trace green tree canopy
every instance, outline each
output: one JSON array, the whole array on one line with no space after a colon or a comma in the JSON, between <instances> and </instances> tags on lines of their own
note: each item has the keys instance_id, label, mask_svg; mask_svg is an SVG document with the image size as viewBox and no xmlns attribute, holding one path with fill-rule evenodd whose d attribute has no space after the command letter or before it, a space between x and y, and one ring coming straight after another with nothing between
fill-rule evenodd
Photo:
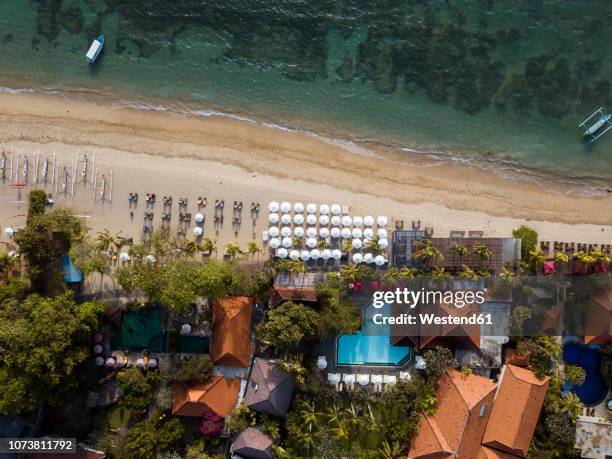
<instances>
[{"instance_id":1,"label":"green tree canopy","mask_svg":"<svg viewBox=\"0 0 612 459\"><path fill-rule=\"evenodd\" d=\"M123 391L123 400L126 407L143 412L147 410L153 401L156 388L159 378L156 372L152 371L144 371L138 368L130 367L118 373L117 378L120 387Z\"/></svg>"},{"instance_id":2,"label":"green tree canopy","mask_svg":"<svg viewBox=\"0 0 612 459\"><path fill-rule=\"evenodd\" d=\"M205 382L209 378L212 368L212 363L208 354L202 354L186 360L179 360L174 366L171 378L175 381L186 383L187 382Z\"/></svg>"},{"instance_id":3,"label":"green tree canopy","mask_svg":"<svg viewBox=\"0 0 612 459\"><path fill-rule=\"evenodd\" d=\"M437 348L425 351L424 356L426 364L426 373L429 378L435 381L447 370L455 368L457 366L457 362L451 350L443 347L435 347Z\"/></svg>"},{"instance_id":4,"label":"green tree canopy","mask_svg":"<svg viewBox=\"0 0 612 459\"><path fill-rule=\"evenodd\" d=\"M310 308L303 305L291 302L286 302L274 309L270 310L266 321L258 325L257 330L259 338L271 344L281 351L289 351L294 350L302 340L315 337L319 329L319 318L316 312Z\"/></svg>"},{"instance_id":5,"label":"green tree canopy","mask_svg":"<svg viewBox=\"0 0 612 459\"><path fill-rule=\"evenodd\" d=\"M43 298L37 295L31 295L21 302L7 300L0 307L0 388L0 412L31 414L36 408L38 400L54 403L60 402L66 394L78 384L77 368L89 357L90 334L97 329L99 318L104 311L104 306L90 301L79 305L75 301L70 291L55 298Z\"/></svg>"},{"instance_id":6,"label":"green tree canopy","mask_svg":"<svg viewBox=\"0 0 612 459\"><path fill-rule=\"evenodd\" d=\"M513 237L521 239L521 257L524 262L529 261L530 257L530 253L536 250L538 239L538 233L533 229L525 225L521 225L521 226L513 230L512 233Z\"/></svg>"}]
</instances>

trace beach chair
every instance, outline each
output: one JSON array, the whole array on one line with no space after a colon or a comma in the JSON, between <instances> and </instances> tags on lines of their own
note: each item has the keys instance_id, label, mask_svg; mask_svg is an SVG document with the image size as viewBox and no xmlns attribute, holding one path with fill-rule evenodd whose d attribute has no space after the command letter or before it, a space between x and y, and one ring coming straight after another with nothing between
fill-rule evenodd
<instances>
[{"instance_id":1,"label":"beach chair","mask_svg":"<svg viewBox=\"0 0 612 459\"><path fill-rule=\"evenodd\" d=\"M262 239L264 243L267 243L268 241L268 231L266 230L265 229L262 233Z\"/></svg>"},{"instance_id":2,"label":"beach chair","mask_svg":"<svg viewBox=\"0 0 612 459\"><path fill-rule=\"evenodd\" d=\"M348 215L349 213L349 206L342 206L342 214L344 215Z\"/></svg>"},{"instance_id":3,"label":"beach chair","mask_svg":"<svg viewBox=\"0 0 612 459\"><path fill-rule=\"evenodd\" d=\"M417 230L420 229L421 222L419 221L421 220L413 220L412 223L412 228L413 230Z\"/></svg>"},{"instance_id":4,"label":"beach chair","mask_svg":"<svg viewBox=\"0 0 612 459\"><path fill-rule=\"evenodd\" d=\"M368 374L357 374L356 377L357 383L361 386L366 386L369 384L370 380L370 375Z\"/></svg>"},{"instance_id":5,"label":"beach chair","mask_svg":"<svg viewBox=\"0 0 612 459\"><path fill-rule=\"evenodd\" d=\"M463 238L465 235L465 231L456 230L452 230L451 232L450 230L450 237L453 238ZM427 228L426 229L427 231Z\"/></svg>"},{"instance_id":6,"label":"beach chair","mask_svg":"<svg viewBox=\"0 0 612 459\"><path fill-rule=\"evenodd\" d=\"M428 237L432 237L434 232L433 227L425 227L425 236Z\"/></svg>"},{"instance_id":7,"label":"beach chair","mask_svg":"<svg viewBox=\"0 0 612 459\"><path fill-rule=\"evenodd\" d=\"M383 381L385 385L390 386L395 385L397 382L397 377L394 375L384 375L383 377Z\"/></svg>"},{"instance_id":8,"label":"beach chair","mask_svg":"<svg viewBox=\"0 0 612 459\"><path fill-rule=\"evenodd\" d=\"M477 230L475 231L469 231L468 234L470 238L481 237L483 237L484 233L483 231Z\"/></svg>"},{"instance_id":9,"label":"beach chair","mask_svg":"<svg viewBox=\"0 0 612 459\"><path fill-rule=\"evenodd\" d=\"M407 371L400 371L399 378L402 381L409 381L411 380L411 376L409 372Z\"/></svg>"}]
</instances>

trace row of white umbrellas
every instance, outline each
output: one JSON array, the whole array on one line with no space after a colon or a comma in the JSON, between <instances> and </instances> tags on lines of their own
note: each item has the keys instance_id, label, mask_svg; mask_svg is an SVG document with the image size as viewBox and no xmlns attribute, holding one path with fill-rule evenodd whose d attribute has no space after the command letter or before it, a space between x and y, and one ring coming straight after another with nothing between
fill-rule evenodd
<instances>
[{"instance_id":1,"label":"row of white umbrellas","mask_svg":"<svg viewBox=\"0 0 612 459\"><path fill-rule=\"evenodd\" d=\"M294 239L288 236L282 238L274 237L269 240L269 247L272 249L276 249L280 247L291 248L294 244ZM358 250L368 245L372 240L368 238L363 239L359 238L353 238L351 241L352 248ZM318 245L318 241L315 237L305 239L305 245L310 248L314 248ZM378 242L379 247L384 250L388 248L388 239L382 237ZM346 239L350 239L350 235Z\"/></svg>"},{"instance_id":2,"label":"row of white umbrellas","mask_svg":"<svg viewBox=\"0 0 612 459\"><path fill-rule=\"evenodd\" d=\"M374 229L368 228L362 230L359 228L353 228L351 231L348 227L341 230L338 228L321 228L317 231L315 227L310 227L305 230L301 227L296 227L292 230L288 225L281 228L271 226L268 230L268 235L273 238L280 237L289 237L294 236L298 238L302 238L305 236L309 238L316 238L317 236L325 239L329 237L346 239L353 238L361 238L372 239L375 235L380 239L387 239L388 235L387 230L382 228L378 229L375 234Z\"/></svg>"},{"instance_id":3,"label":"row of white umbrellas","mask_svg":"<svg viewBox=\"0 0 612 459\"><path fill-rule=\"evenodd\" d=\"M331 214L334 215L339 215L342 210L341 206L338 204L332 204L331 206L324 204L318 207L315 203L310 203L305 206L303 203L299 202L294 203L293 206L289 202L285 201L279 204L277 201L271 201L268 206L269 212L279 212L279 210L284 213L290 213L292 210L296 213L303 213L305 209L308 214L313 214L318 212L323 215Z\"/></svg>"},{"instance_id":4,"label":"row of white umbrellas","mask_svg":"<svg viewBox=\"0 0 612 459\"><path fill-rule=\"evenodd\" d=\"M285 225L289 225L293 222L296 225L303 225L305 221L309 225L315 225L318 223L322 226L327 226L331 223L332 226L342 226L347 227L352 226L357 228L366 227L373 227L375 223L378 227L383 228L387 226L389 220L384 216L379 216L375 221L373 216L367 216L363 217L359 216L351 217L347 215L341 217L337 214L330 217L326 214L323 214L318 217L312 213L305 216L301 214L296 214L292 217L289 213L281 214L273 212L269 214L269 223L275 225L280 222Z\"/></svg>"},{"instance_id":5,"label":"row of white umbrellas","mask_svg":"<svg viewBox=\"0 0 612 459\"><path fill-rule=\"evenodd\" d=\"M276 250L276 257L283 259L288 258L292 260L300 260L305 261L322 259L326 260L330 259L339 260L343 254L340 250L336 249L331 250L327 249L320 250L316 249L308 250L289 250L285 247L281 247ZM383 266L387 261L384 256L370 253L363 254L359 253L352 254L352 262L358 264L364 263L369 264L374 264L377 266Z\"/></svg>"},{"instance_id":6,"label":"row of white umbrellas","mask_svg":"<svg viewBox=\"0 0 612 459\"><path fill-rule=\"evenodd\" d=\"M361 253L356 253L352 255L352 259L353 263L358 264L364 263L369 264L373 263L377 266L383 266L387 261L384 256L380 255L375 256L371 253L367 253L362 255Z\"/></svg>"}]
</instances>

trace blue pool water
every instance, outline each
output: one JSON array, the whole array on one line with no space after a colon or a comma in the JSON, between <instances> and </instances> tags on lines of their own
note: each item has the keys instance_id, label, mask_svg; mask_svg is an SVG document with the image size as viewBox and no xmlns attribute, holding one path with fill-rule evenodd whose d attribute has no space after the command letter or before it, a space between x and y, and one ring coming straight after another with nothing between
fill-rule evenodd
<instances>
[{"instance_id":1,"label":"blue pool water","mask_svg":"<svg viewBox=\"0 0 612 459\"><path fill-rule=\"evenodd\" d=\"M563 347L563 358L565 362L580 366L586 371L586 377L584 383L578 386L573 386L571 390L576 393L582 402L587 406L593 406L598 404L606 397L608 390L606 383L600 371L601 361L601 357L598 351L576 343L569 343Z\"/></svg>"},{"instance_id":2,"label":"blue pool water","mask_svg":"<svg viewBox=\"0 0 612 459\"><path fill-rule=\"evenodd\" d=\"M389 330L389 326L377 325L373 324L371 320L371 316L375 310L369 305L365 308L363 328L360 331L352 334L344 334L339 336L337 340L337 365L344 365L399 366L403 364L410 358L411 348L406 346L392 346L390 342ZM374 312L388 315L391 307L387 305L380 309Z\"/></svg>"}]
</instances>

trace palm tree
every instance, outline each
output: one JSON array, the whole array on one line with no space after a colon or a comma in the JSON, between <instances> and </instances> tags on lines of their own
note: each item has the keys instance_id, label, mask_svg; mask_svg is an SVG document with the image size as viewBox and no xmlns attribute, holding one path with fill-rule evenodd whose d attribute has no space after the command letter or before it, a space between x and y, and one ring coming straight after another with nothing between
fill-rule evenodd
<instances>
[{"instance_id":1,"label":"palm tree","mask_svg":"<svg viewBox=\"0 0 612 459\"><path fill-rule=\"evenodd\" d=\"M607 267L610 263L610 256L606 254L601 251L594 251L590 253L595 263L603 268Z\"/></svg>"},{"instance_id":2,"label":"palm tree","mask_svg":"<svg viewBox=\"0 0 612 459\"><path fill-rule=\"evenodd\" d=\"M307 435L305 435L305 441L307 448L307 457L310 457L310 450L313 445L314 447L313 436L312 438L313 429L318 425L317 413L315 409L314 401L302 400L300 405L300 415L303 425L307 430Z\"/></svg>"},{"instance_id":3,"label":"palm tree","mask_svg":"<svg viewBox=\"0 0 612 459\"><path fill-rule=\"evenodd\" d=\"M376 452L377 456L381 459L395 459L399 458L403 456L403 452L401 446L397 441L392 444L385 440L382 445L382 446L378 448Z\"/></svg>"},{"instance_id":4,"label":"palm tree","mask_svg":"<svg viewBox=\"0 0 612 459\"><path fill-rule=\"evenodd\" d=\"M193 257L194 257L197 252L201 249L201 247L197 242L189 240L182 242L182 244L180 250L188 256Z\"/></svg>"},{"instance_id":5,"label":"palm tree","mask_svg":"<svg viewBox=\"0 0 612 459\"><path fill-rule=\"evenodd\" d=\"M446 271L444 267L440 267L438 268L434 268L431 274L432 279L439 280L447 280L451 278L450 274Z\"/></svg>"},{"instance_id":6,"label":"palm tree","mask_svg":"<svg viewBox=\"0 0 612 459\"><path fill-rule=\"evenodd\" d=\"M331 246L330 245L326 240L322 239L317 242L317 249L322 250L327 249Z\"/></svg>"},{"instance_id":7,"label":"palm tree","mask_svg":"<svg viewBox=\"0 0 612 459\"><path fill-rule=\"evenodd\" d=\"M581 401L577 395L570 392L567 396L563 397L560 401L560 411L563 413L567 413L572 419L576 419L582 412L583 405Z\"/></svg>"},{"instance_id":8,"label":"palm tree","mask_svg":"<svg viewBox=\"0 0 612 459\"><path fill-rule=\"evenodd\" d=\"M469 254L469 248L465 245L454 242L449 248L459 257L461 265L462 264L465 257Z\"/></svg>"},{"instance_id":9,"label":"palm tree","mask_svg":"<svg viewBox=\"0 0 612 459\"><path fill-rule=\"evenodd\" d=\"M374 254L377 255L383 252L379 244L380 239L378 235L374 235L371 240L365 247L367 249Z\"/></svg>"},{"instance_id":10,"label":"palm tree","mask_svg":"<svg viewBox=\"0 0 612 459\"><path fill-rule=\"evenodd\" d=\"M347 240L342 243L342 250L348 253L352 252L353 248L352 243L350 240Z\"/></svg>"},{"instance_id":11,"label":"palm tree","mask_svg":"<svg viewBox=\"0 0 612 459\"><path fill-rule=\"evenodd\" d=\"M340 275L346 284L353 284L358 279L359 275L359 270L355 264L351 264L347 265L343 265L340 269Z\"/></svg>"},{"instance_id":12,"label":"palm tree","mask_svg":"<svg viewBox=\"0 0 612 459\"><path fill-rule=\"evenodd\" d=\"M504 266L499 276L502 281L510 285L514 285L516 281L516 273L512 270Z\"/></svg>"},{"instance_id":13,"label":"palm tree","mask_svg":"<svg viewBox=\"0 0 612 459\"><path fill-rule=\"evenodd\" d=\"M210 255L217 252L217 241L209 238L205 238L202 243L202 251L209 254Z\"/></svg>"},{"instance_id":14,"label":"palm tree","mask_svg":"<svg viewBox=\"0 0 612 459\"><path fill-rule=\"evenodd\" d=\"M229 256L231 260L235 260L237 257L243 253L242 249L241 249L239 244L237 241L233 242L232 242L225 244L225 253Z\"/></svg>"},{"instance_id":15,"label":"palm tree","mask_svg":"<svg viewBox=\"0 0 612 459\"><path fill-rule=\"evenodd\" d=\"M554 255L554 260L558 263L568 263L569 261L569 257L566 253L558 251Z\"/></svg>"},{"instance_id":16,"label":"palm tree","mask_svg":"<svg viewBox=\"0 0 612 459\"><path fill-rule=\"evenodd\" d=\"M545 257L544 253L540 250L536 249L529 252L530 259L529 257L529 259L532 265L534 270L537 271L540 265L544 263Z\"/></svg>"},{"instance_id":17,"label":"palm tree","mask_svg":"<svg viewBox=\"0 0 612 459\"><path fill-rule=\"evenodd\" d=\"M334 426L331 430L334 434L339 440L344 440L349 438L349 432L347 428L347 424L344 417L344 413L343 413L335 402L328 410L327 415L327 421Z\"/></svg>"},{"instance_id":18,"label":"palm tree","mask_svg":"<svg viewBox=\"0 0 612 459\"><path fill-rule=\"evenodd\" d=\"M433 243L430 238L423 241L417 241L416 245L421 248L413 254L413 259L422 262L424 266L429 267L431 266L431 264L437 261L444 261L444 256L440 251Z\"/></svg>"},{"instance_id":19,"label":"palm tree","mask_svg":"<svg viewBox=\"0 0 612 459\"><path fill-rule=\"evenodd\" d=\"M479 275L467 265L462 265L462 269L459 275L462 279L471 280L471 281L475 281L479 279Z\"/></svg>"},{"instance_id":20,"label":"palm tree","mask_svg":"<svg viewBox=\"0 0 612 459\"><path fill-rule=\"evenodd\" d=\"M8 276L15 263L15 258L11 257L6 253L2 253L0 256L0 278L2 278L6 281L8 280Z\"/></svg>"},{"instance_id":21,"label":"palm tree","mask_svg":"<svg viewBox=\"0 0 612 459\"><path fill-rule=\"evenodd\" d=\"M115 245L115 239L107 228L102 231L97 233L96 245L99 251L109 251L111 247Z\"/></svg>"},{"instance_id":22,"label":"palm tree","mask_svg":"<svg viewBox=\"0 0 612 459\"><path fill-rule=\"evenodd\" d=\"M258 245L256 241L250 241L248 244L247 248L247 252L252 259L255 255L259 255L261 253L261 249Z\"/></svg>"},{"instance_id":23,"label":"palm tree","mask_svg":"<svg viewBox=\"0 0 612 459\"><path fill-rule=\"evenodd\" d=\"M476 244L473 249L474 251L483 262L488 262L491 258L493 254L490 248L487 246L483 244Z\"/></svg>"}]
</instances>

